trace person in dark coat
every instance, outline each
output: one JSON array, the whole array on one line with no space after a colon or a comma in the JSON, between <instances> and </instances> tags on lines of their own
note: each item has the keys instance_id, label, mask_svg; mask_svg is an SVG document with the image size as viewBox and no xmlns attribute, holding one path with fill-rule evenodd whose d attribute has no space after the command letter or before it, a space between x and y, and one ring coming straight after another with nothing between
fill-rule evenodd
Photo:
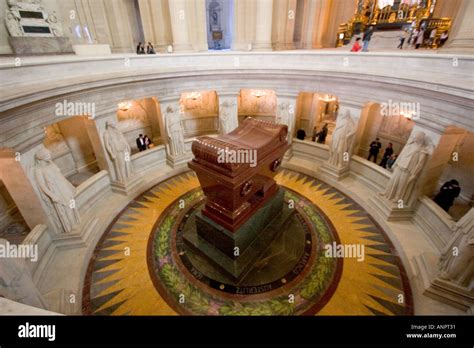
<instances>
[{"instance_id":1,"label":"person in dark coat","mask_svg":"<svg viewBox=\"0 0 474 348\"><path fill-rule=\"evenodd\" d=\"M325 140L327 136L328 132L328 124L326 123L321 130L321 131L317 133L317 142L321 144L325 144Z\"/></svg>"},{"instance_id":2,"label":"person in dark coat","mask_svg":"<svg viewBox=\"0 0 474 348\"><path fill-rule=\"evenodd\" d=\"M306 132L302 129L299 129L297 132L297 139L302 140L304 140L306 136Z\"/></svg>"},{"instance_id":3,"label":"person in dark coat","mask_svg":"<svg viewBox=\"0 0 474 348\"><path fill-rule=\"evenodd\" d=\"M363 45L362 52L368 52L368 49L369 43L373 34L374 30L373 26L369 26L369 28L364 32L362 40L363 41Z\"/></svg>"},{"instance_id":4,"label":"person in dark coat","mask_svg":"<svg viewBox=\"0 0 474 348\"><path fill-rule=\"evenodd\" d=\"M143 151L147 149L147 145L146 144L145 139L142 134L139 134L139 136L136 140L137 147L140 152Z\"/></svg>"},{"instance_id":5,"label":"person in dark coat","mask_svg":"<svg viewBox=\"0 0 474 348\"><path fill-rule=\"evenodd\" d=\"M454 179L444 183L440 189L439 193L435 196L434 200L444 211L448 212L449 208L453 205L455 198L458 197L461 191L459 184L457 180Z\"/></svg>"},{"instance_id":6,"label":"person in dark coat","mask_svg":"<svg viewBox=\"0 0 474 348\"><path fill-rule=\"evenodd\" d=\"M379 140L379 138L375 138L377 139L371 143L370 146L368 160L370 161L373 156L373 162L376 163L379 151L382 146L382 145Z\"/></svg>"},{"instance_id":7,"label":"person in dark coat","mask_svg":"<svg viewBox=\"0 0 474 348\"><path fill-rule=\"evenodd\" d=\"M389 143L387 148L386 148L381 161L379 165L383 167L384 168L386 168L387 164L387 162L392 155L394 151L393 150L393 144L391 143Z\"/></svg>"}]
</instances>

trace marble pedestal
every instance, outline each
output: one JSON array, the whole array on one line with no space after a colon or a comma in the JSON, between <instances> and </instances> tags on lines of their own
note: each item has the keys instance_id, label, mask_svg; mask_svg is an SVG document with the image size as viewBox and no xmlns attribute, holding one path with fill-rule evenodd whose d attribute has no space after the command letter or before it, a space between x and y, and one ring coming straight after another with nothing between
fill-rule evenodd
<instances>
[{"instance_id":1,"label":"marble pedestal","mask_svg":"<svg viewBox=\"0 0 474 348\"><path fill-rule=\"evenodd\" d=\"M423 294L427 296L465 311L471 311L474 307L474 291L446 280L441 279L437 276L438 270L438 256L431 253L425 253L422 254L415 257L414 262L417 274L423 290Z\"/></svg>"},{"instance_id":2,"label":"marble pedestal","mask_svg":"<svg viewBox=\"0 0 474 348\"><path fill-rule=\"evenodd\" d=\"M372 197L369 201L376 211L388 221L402 221L411 220L414 214L414 209L410 206L408 206L401 208L398 207L398 203L390 201L379 193Z\"/></svg>"},{"instance_id":3,"label":"marble pedestal","mask_svg":"<svg viewBox=\"0 0 474 348\"><path fill-rule=\"evenodd\" d=\"M65 37L9 37L9 42L12 48L15 55L32 55L36 54L40 55L45 54L61 54L74 53L71 43L69 38Z\"/></svg>"},{"instance_id":4,"label":"marble pedestal","mask_svg":"<svg viewBox=\"0 0 474 348\"><path fill-rule=\"evenodd\" d=\"M349 174L349 166L343 167L337 167L332 165L328 163L323 163L320 168L320 171L325 174L339 181L340 180L348 176Z\"/></svg>"},{"instance_id":5,"label":"marble pedestal","mask_svg":"<svg viewBox=\"0 0 474 348\"><path fill-rule=\"evenodd\" d=\"M294 211L286 206L283 199L284 193L280 188L276 195L255 213L250 219L234 232L229 231L200 213L196 213L196 229L186 231L183 236L185 243L195 251L203 256L221 272L235 281L243 279L257 260L284 228L285 224L289 221Z\"/></svg>"},{"instance_id":6,"label":"marble pedestal","mask_svg":"<svg viewBox=\"0 0 474 348\"><path fill-rule=\"evenodd\" d=\"M111 184L112 191L118 193L125 195L128 195L136 189L142 183L143 179L138 177L139 176L135 176L125 183L117 181L113 181Z\"/></svg>"},{"instance_id":7,"label":"marble pedestal","mask_svg":"<svg viewBox=\"0 0 474 348\"><path fill-rule=\"evenodd\" d=\"M174 156L167 154L166 157L166 162L170 167L174 168L181 165L186 163L192 159L191 154L186 154L179 156Z\"/></svg>"}]
</instances>

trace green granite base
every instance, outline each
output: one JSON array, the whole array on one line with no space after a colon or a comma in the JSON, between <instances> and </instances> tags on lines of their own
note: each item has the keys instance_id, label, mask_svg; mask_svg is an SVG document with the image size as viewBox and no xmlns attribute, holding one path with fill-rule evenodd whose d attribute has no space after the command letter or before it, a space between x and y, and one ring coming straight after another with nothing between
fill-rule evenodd
<instances>
[{"instance_id":1,"label":"green granite base","mask_svg":"<svg viewBox=\"0 0 474 348\"><path fill-rule=\"evenodd\" d=\"M198 212L196 216L196 228L185 231L183 238L187 245L208 259L219 270L236 281L240 280L251 270L253 265L269 246L274 239L282 232L289 221L294 211L286 206L283 199L283 190L279 189L275 196L255 213L246 223L233 233L218 225Z\"/></svg>"}]
</instances>

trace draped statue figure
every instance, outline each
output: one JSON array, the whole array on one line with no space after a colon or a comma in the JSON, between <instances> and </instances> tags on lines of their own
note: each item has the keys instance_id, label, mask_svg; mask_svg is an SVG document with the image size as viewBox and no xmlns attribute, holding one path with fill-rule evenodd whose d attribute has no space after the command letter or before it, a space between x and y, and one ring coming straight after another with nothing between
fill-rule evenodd
<instances>
[{"instance_id":1,"label":"draped statue figure","mask_svg":"<svg viewBox=\"0 0 474 348\"><path fill-rule=\"evenodd\" d=\"M43 200L47 206L59 231L64 233L68 233L72 231L74 227L80 223L80 218L74 200L76 193L76 188L66 179L57 166L52 160L50 151L46 149L42 149L36 153L35 177Z\"/></svg>"},{"instance_id":2,"label":"draped statue figure","mask_svg":"<svg viewBox=\"0 0 474 348\"><path fill-rule=\"evenodd\" d=\"M331 143L329 147L329 156L328 163L333 166L342 168L347 166L352 153L357 129L357 124L350 115L350 111L346 111L342 118L337 120L336 127L333 133Z\"/></svg>"},{"instance_id":3,"label":"draped statue figure","mask_svg":"<svg viewBox=\"0 0 474 348\"><path fill-rule=\"evenodd\" d=\"M456 225L457 230L452 238L443 251L439 263L440 271L439 278L453 282L461 286L473 289L474 283L474 223L472 222L474 217L474 209L472 208Z\"/></svg>"},{"instance_id":4,"label":"draped statue figure","mask_svg":"<svg viewBox=\"0 0 474 348\"><path fill-rule=\"evenodd\" d=\"M104 143L106 149L114 165L116 180L123 183L127 182L133 174L133 170L130 155L131 157L131 151L130 147L122 133L117 129L115 123L107 120L106 129L103 135Z\"/></svg>"},{"instance_id":5,"label":"draped statue figure","mask_svg":"<svg viewBox=\"0 0 474 348\"><path fill-rule=\"evenodd\" d=\"M47 305L33 280L30 272L26 264L24 259L7 257L0 260L0 295L11 300L35 307L40 308L47 309ZM0 245L4 245L6 247L8 243L6 239L0 239Z\"/></svg>"},{"instance_id":6,"label":"draped statue figure","mask_svg":"<svg viewBox=\"0 0 474 348\"><path fill-rule=\"evenodd\" d=\"M165 125L167 133L169 145L169 151L171 156L177 157L181 156L185 154L184 131L181 122L181 118L176 108L170 105L166 108L165 119Z\"/></svg>"},{"instance_id":7,"label":"draped statue figure","mask_svg":"<svg viewBox=\"0 0 474 348\"><path fill-rule=\"evenodd\" d=\"M432 153L432 144L430 139L422 131L417 131L409 140L398 157L393 167L393 172L385 190L381 194L391 201L396 202L401 199L406 205L409 201L413 193L422 171Z\"/></svg>"},{"instance_id":8,"label":"draped statue figure","mask_svg":"<svg viewBox=\"0 0 474 348\"><path fill-rule=\"evenodd\" d=\"M288 133L287 140L290 145L292 142L293 135L294 129L294 116L295 118L294 111L289 102L283 102L278 105L278 109L277 122L283 124L287 125L288 129Z\"/></svg>"},{"instance_id":9,"label":"draped statue figure","mask_svg":"<svg viewBox=\"0 0 474 348\"><path fill-rule=\"evenodd\" d=\"M238 121L237 116L234 111L236 104L228 100L226 100L220 104L219 111L219 129L221 135L227 134L233 130L238 127Z\"/></svg>"}]
</instances>

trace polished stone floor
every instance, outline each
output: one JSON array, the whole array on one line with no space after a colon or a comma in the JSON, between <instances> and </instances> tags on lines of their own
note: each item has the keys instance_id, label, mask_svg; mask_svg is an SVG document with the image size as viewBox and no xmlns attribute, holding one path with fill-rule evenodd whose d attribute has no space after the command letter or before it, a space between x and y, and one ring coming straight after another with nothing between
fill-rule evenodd
<instances>
[{"instance_id":1,"label":"polished stone floor","mask_svg":"<svg viewBox=\"0 0 474 348\"><path fill-rule=\"evenodd\" d=\"M285 191L285 201L294 203L295 212L288 230L283 231L256 263L254 268L237 284L215 270L201 257L185 246L181 239L183 231L193 225L194 214L202 203L203 197L197 178L190 172L172 178L154 187L130 203L111 225L98 244L86 275L83 300L83 312L87 314L108 315L173 315L178 314L209 315L409 315L413 313L412 297L405 270L395 249L383 231L363 209L348 197L327 184L294 171L284 170L275 178ZM328 257L324 247L332 244L363 247L363 257Z\"/></svg>"}]
</instances>

